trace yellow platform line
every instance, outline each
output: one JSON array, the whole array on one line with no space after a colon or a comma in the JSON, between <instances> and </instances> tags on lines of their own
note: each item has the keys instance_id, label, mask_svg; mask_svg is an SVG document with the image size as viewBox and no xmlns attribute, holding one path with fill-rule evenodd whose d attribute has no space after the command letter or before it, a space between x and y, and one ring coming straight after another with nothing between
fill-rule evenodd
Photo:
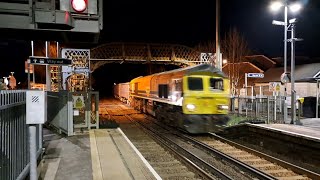
<instances>
[{"instance_id":1,"label":"yellow platform line","mask_svg":"<svg viewBox=\"0 0 320 180\"><path fill-rule=\"evenodd\" d=\"M98 152L96 141L94 130L90 130L89 132L90 140L91 154L92 168L93 180L103 180L103 178L101 168L100 161L99 157Z\"/></svg>"},{"instance_id":2,"label":"yellow platform line","mask_svg":"<svg viewBox=\"0 0 320 180\"><path fill-rule=\"evenodd\" d=\"M149 163L143 156L139 151L133 144L120 128L118 128L116 129L120 132L127 142L139 157L147 167L154 176L156 179L157 180L162 180L162 179L159 175L153 168Z\"/></svg>"}]
</instances>

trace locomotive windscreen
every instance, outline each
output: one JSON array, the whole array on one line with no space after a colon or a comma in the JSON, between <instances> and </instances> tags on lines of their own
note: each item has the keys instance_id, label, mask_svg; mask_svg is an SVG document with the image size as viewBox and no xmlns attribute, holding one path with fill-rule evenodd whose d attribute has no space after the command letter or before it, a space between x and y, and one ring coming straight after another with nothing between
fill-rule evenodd
<instances>
[{"instance_id":1,"label":"locomotive windscreen","mask_svg":"<svg viewBox=\"0 0 320 180\"><path fill-rule=\"evenodd\" d=\"M193 77L189 77L188 80L188 89L191 90L195 91L199 91L203 90L203 83L202 78Z\"/></svg>"}]
</instances>

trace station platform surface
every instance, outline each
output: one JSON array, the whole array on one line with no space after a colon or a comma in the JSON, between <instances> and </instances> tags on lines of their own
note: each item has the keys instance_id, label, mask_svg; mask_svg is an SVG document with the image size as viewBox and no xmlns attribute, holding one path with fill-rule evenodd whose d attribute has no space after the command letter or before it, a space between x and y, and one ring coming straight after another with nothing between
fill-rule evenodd
<instances>
[{"instance_id":1,"label":"station platform surface","mask_svg":"<svg viewBox=\"0 0 320 180\"><path fill-rule=\"evenodd\" d=\"M288 124L256 124L252 126L256 126L267 129L271 131L276 131L289 135L303 138L312 140L320 143L320 118L312 118L308 119L304 119L300 120L301 124L302 125Z\"/></svg>"},{"instance_id":2,"label":"station platform surface","mask_svg":"<svg viewBox=\"0 0 320 180\"><path fill-rule=\"evenodd\" d=\"M120 128L115 129L103 129L91 130L82 134L69 137L63 137L51 132L47 130L44 133L44 141L45 153L42 160L39 165L41 170L39 179L52 180L63 180L67 179L88 180L100 180L113 179L117 180L146 179L161 179L158 175L125 135Z\"/></svg>"}]
</instances>

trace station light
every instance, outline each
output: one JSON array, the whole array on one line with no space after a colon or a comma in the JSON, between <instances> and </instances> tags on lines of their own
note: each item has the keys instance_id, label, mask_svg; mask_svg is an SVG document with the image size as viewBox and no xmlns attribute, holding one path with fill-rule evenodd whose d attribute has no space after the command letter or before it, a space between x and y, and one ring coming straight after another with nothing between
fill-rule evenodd
<instances>
[{"instance_id":1,"label":"station light","mask_svg":"<svg viewBox=\"0 0 320 180\"><path fill-rule=\"evenodd\" d=\"M279 1L274 1L276 2L271 3L270 8L272 11L276 11L280 10L280 9L283 5L283 3Z\"/></svg>"},{"instance_id":2,"label":"station light","mask_svg":"<svg viewBox=\"0 0 320 180\"><path fill-rule=\"evenodd\" d=\"M223 64L226 64L228 62L227 59L223 59Z\"/></svg>"},{"instance_id":3,"label":"station light","mask_svg":"<svg viewBox=\"0 0 320 180\"><path fill-rule=\"evenodd\" d=\"M294 13L300 11L302 9L302 5L299 3L295 3L289 6L290 10Z\"/></svg>"},{"instance_id":4,"label":"station light","mask_svg":"<svg viewBox=\"0 0 320 180\"><path fill-rule=\"evenodd\" d=\"M87 8L87 0L71 0L71 5L74 11L80 13L84 12Z\"/></svg>"}]
</instances>

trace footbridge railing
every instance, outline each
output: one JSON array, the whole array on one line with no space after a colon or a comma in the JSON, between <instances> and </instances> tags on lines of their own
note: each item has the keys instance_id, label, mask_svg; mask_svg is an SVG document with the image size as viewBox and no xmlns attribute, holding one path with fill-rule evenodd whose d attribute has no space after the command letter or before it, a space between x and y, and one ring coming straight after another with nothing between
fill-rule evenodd
<instances>
[{"instance_id":1,"label":"footbridge railing","mask_svg":"<svg viewBox=\"0 0 320 180\"><path fill-rule=\"evenodd\" d=\"M180 66L187 66L205 63L213 62L214 56L209 53L203 53L187 46L170 44L157 44L135 43L108 43L95 48L91 49L90 53L91 68L93 71L99 67L107 63L144 63L167 64L174 64Z\"/></svg>"}]
</instances>

